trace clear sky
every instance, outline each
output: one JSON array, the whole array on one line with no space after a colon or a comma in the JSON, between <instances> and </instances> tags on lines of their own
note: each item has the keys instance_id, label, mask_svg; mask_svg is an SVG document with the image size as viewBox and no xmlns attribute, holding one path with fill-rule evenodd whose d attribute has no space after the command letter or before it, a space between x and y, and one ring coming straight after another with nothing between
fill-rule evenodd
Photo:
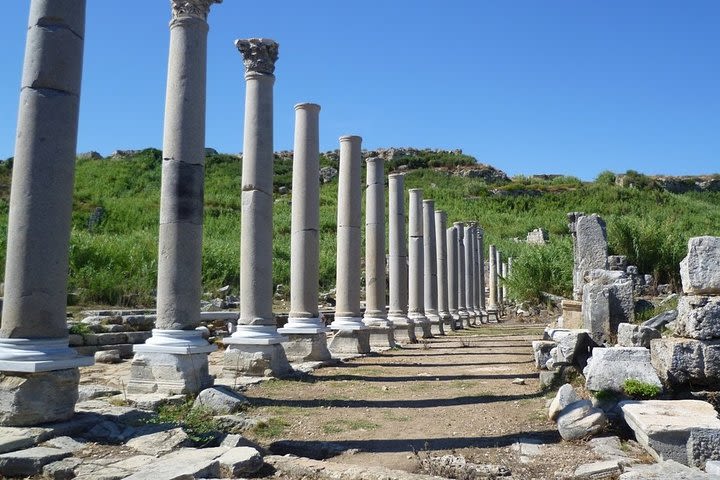
<instances>
[{"instance_id":1,"label":"clear sky","mask_svg":"<svg viewBox=\"0 0 720 480\"><path fill-rule=\"evenodd\" d=\"M631 168L645 173L696 174L720 172L720 2L716 0L467 0L259 1L225 0L210 12L206 145L225 153L242 151L244 85L242 59L232 43L236 38L267 37L280 42L280 57L276 65L275 104L275 150L292 149L295 102L321 103L321 150L335 149L341 134L361 134L364 147L405 146L459 149L510 174L561 173L591 179L605 169L621 172ZM88 0L88 11L78 151L96 150L105 155L116 149L161 147L170 15L168 0ZM13 155L19 91L29 0L3 0L3 27L0 32L0 159Z\"/></svg>"}]
</instances>

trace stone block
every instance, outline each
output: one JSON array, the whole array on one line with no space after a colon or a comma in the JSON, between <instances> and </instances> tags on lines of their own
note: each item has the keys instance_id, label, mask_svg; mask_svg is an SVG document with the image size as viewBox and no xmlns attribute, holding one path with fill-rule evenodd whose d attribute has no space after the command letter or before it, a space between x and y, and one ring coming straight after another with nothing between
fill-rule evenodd
<instances>
[{"instance_id":1,"label":"stone block","mask_svg":"<svg viewBox=\"0 0 720 480\"><path fill-rule=\"evenodd\" d=\"M589 480L612 479L616 478L622 471L617 460L605 460L603 461L590 463L581 465L577 467L574 473L574 480Z\"/></svg>"},{"instance_id":2,"label":"stone block","mask_svg":"<svg viewBox=\"0 0 720 480\"><path fill-rule=\"evenodd\" d=\"M716 461L715 460L711 461L707 461L705 465L706 472L709 474L720 476L720 461Z\"/></svg>"},{"instance_id":3,"label":"stone block","mask_svg":"<svg viewBox=\"0 0 720 480\"><path fill-rule=\"evenodd\" d=\"M570 330L563 334L555 335L557 343L556 351L553 358L556 364L578 365L581 369L585 367L593 349L597 345L592 339L589 331L582 329L580 330Z\"/></svg>"},{"instance_id":4,"label":"stone block","mask_svg":"<svg viewBox=\"0 0 720 480\"><path fill-rule=\"evenodd\" d=\"M607 425L607 420L602 410L592 406L591 400L580 400L569 405L560 412L557 423L559 433L564 440L574 440L598 434Z\"/></svg>"},{"instance_id":5,"label":"stone block","mask_svg":"<svg viewBox=\"0 0 720 480\"><path fill-rule=\"evenodd\" d=\"M226 387L220 386L216 386L201 391L194 401L193 408L198 407L202 407L211 411L215 415L222 415L234 413L242 410L245 406L249 405L249 401L242 395Z\"/></svg>"},{"instance_id":6,"label":"stone block","mask_svg":"<svg viewBox=\"0 0 720 480\"><path fill-rule=\"evenodd\" d=\"M720 296L709 296L687 295L680 298L677 310L677 318L675 321L675 334L682 337L706 340L720 338Z\"/></svg>"},{"instance_id":7,"label":"stone block","mask_svg":"<svg viewBox=\"0 0 720 480\"><path fill-rule=\"evenodd\" d=\"M669 323L675 321L678 313L676 309L672 309L661 313L644 322L640 324L641 326L655 329L660 331L664 327Z\"/></svg>"},{"instance_id":8,"label":"stone block","mask_svg":"<svg viewBox=\"0 0 720 480\"><path fill-rule=\"evenodd\" d=\"M580 400L581 399L570 384L563 384L558 391L550 405L548 413L548 418L553 421L557 419L561 411L567 406Z\"/></svg>"},{"instance_id":9,"label":"stone block","mask_svg":"<svg viewBox=\"0 0 720 480\"><path fill-rule=\"evenodd\" d=\"M720 294L720 237L703 236L690 238L688 242L688 254L680 263L680 273L684 293L697 295L708 294Z\"/></svg>"},{"instance_id":10,"label":"stone block","mask_svg":"<svg viewBox=\"0 0 720 480\"><path fill-rule=\"evenodd\" d=\"M221 473L218 458L229 449L222 447L199 449L187 448L171 453L144 467L132 475L128 476L125 480L181 480L193 478L219 478Z\"/></svg>"},{"instance_id":11,"label":"stone block","mask_svg":"<svg viewBox=\"0 0 720 480\"><path fill-rule=\"evenodd\" d=\"M394 333L394 327L390 326L389 327L383 326L369 326L369 339L371 350L386 350L395 347L396 345Z\"/></svg>"},{"instance_id":12,"label":"stone block","mask_svg":"<svg viewBox=\"0 0 720 480\"><path fill-rule=\"evenodd\" d=\"M166 454L191 443L187 434L180 428L174 428L170 429L165 429L158 431L152 431L149 433L142 433L128 440L125 445L141 453L158 456Z\"/></svg>"},{"instance_id":13,"label":"stone block","mask_svg":"<svg viewBox=\"0 0 720 480\"><path fill-rule=\"evenodd\" d=\"M127 337L127 343L132 344L142 344L152 336L152 331L137 331L135 332L126 332L125 334Z\"/></svg>"},{"instance_id":14,"label":"stone block","mask_svg":"<svg viewBox=\"0 0 720 480\"><path fill-rule=\"evenodd\" d=\"M262 456L257 449L247 446L232 448L218 458L222 474L226 478L238 478L242 476L253 474L262 468L264 462Z\"/></svg>"},{"instance_id":15,"label":"stone block","mask_svg":"<svg viewBox=\"0 0 720 480\"><path fill-rule=\"evenodd\" d=\"M624 401L619 404L623 419L634 432L637 440L646 450L658 460L673 460L684 465L688 465L688 455L687 444L693 429L702 428L720 429L720 420L711 404L697 400L647 400L645 401Z\"/></svg>"},{"instance_id":16,"label":"stone block","mask_svg":"<svg viewBox=\"0 0 720 480\"><path fill-rule=\"evenodd\" d=\"M697 469L689 467L671 460L650 464L634 465L630 468L626 468L624 473L620 476L618 480L716 480L716 478Z\"/></svg>"},{"instance_id":17,"label":"stone block","mask_svg":"<svg viewBox=\"0 0 720 480\"><path fill-rule=\"evenodd\" d=\"M0 454L0 476L7 477L21 477L32 476L40 474L44 466L72 455L70 451L46 447L35 447L8 453Z\"/></svg>"},{"instance_id":18,"label":"stone block","mask_svg":"<svg viewBox=\"0 0 720 480\"><path fill-rule=\"evenodd\" d=\"M239 375L277 377L281 377L290 374L292 370L288 361L284 350L282 344L260 345L236 344L230 344L224 354L223 367L223 375L234 377Z\"/></svg>"},{"instance_id":19,"label":"stone block","mask_svg":"<svg viewBox=\"0 0 720 480\"><path fill-rule=\"evenodd\" d=\"M582 306L582 302L573 300L563 299L561 303L562 309L563 326L566 328L575 329L580 329L583 327Z\"/></svg>"},{"instance_id":20,"label":"stone block","mask_svg":"<svg viewBox=\"0 0 720 480\"><path fill-rule=\"evenodd\" d=\"M45 465L42 469L42 474L44 478L54 480L69 480L76 477L75 471L80 464L81 466L82 460L74 457L69 457Z\"/></svg>"},{"instance_id":21,"label":"stone block","mask_svg":"<svg viewBox=\"0 0 720 480\"><path fill-rule=\"evenodd\" d=\"M618 328L617 345L623 347L643 347L649 349L651 340L662 337L662 334L656 329L628 323L619 323Z\"/></svg>"},{"instance_id":22,"label":"stone block","mask_svg":"<svg viewBox=\"0 0 720 480\"><path fill-rule=\"evenodd\" d=\"M78 397L78 388L80 375L78 368L67 369L35 373L0 372L0 425L7 426L31 426L43 423L66 420L72 417Z\"/></svg>"},{"instance_id":23,"label":"stone block","mask_svg":"<svg viewBox=\"0 0 720 480\"><path fill-rule=\"evenodd\" d=\"M50 430L42 428L37 427L33 428L13 427L0 427L0 454L32 447L36 445L42 435Z\"/></svg>"},{"instance_id":24,"label":"stone block","mask_svg":"<svg viewBox=\"0 0 720 480\"><path fill-rule=\"evenodd\" d=\"M84 345L84 340L83 335L77 334L69 334L68 338L69 340L69 346L72 347L80 346Z\"/></svg>"},{"instance_id":25,"label":"stone block","mask_svg":"<svg viewBox=\"0 0 720 480\"><path fill-rule=\"evenodd\" d=\"M329 350L334 354L340 355L347 354L366 354L371 353L369 338L369 332L366 330L339 330L332 338L329 345Z\"/></svg>"},{"instance_id":26,"label":"stone block","mask_svg":"<svg viewBox=\"0 0 720 480\"><path fill-rule=\"evenodd\" d=\"M291 362L320 361L330 360L331 356L327 344L327 334L323 332L317 333L299 334L287 333L281 332L289 339L283 345L287 359Z\"/></svg>"},{"instance_id":27,"label":"stone block","mask_svg":"<svg viewBox=\"0 0 720 480\"><path fill-rule=\"evenodd\" d=\"M208 373L207 353L189 354L175 354L151 352L137 352L130 365L130 380L127 387L128 393L150 393L183 394L197 392L212 385L214 380Z\"/></svg>"},{"instance_id":28,"label":"stone block","mask_svg":"<svg viewBox=\"0 0 720 480\"><path fill-rule=\"evenodd\" d=\"M593 355L589 360L584 372L586 379L585 387L591 391L600 391L607 390L622 393L624 380L634 379L663 388L662 384L651 363L650 351L642 347L613 347L611 348L597 348L593 350Z\"/></svg>"},{"instance_id":29,"label":"stone block","mask_svg":"<svg viewBox=\"0 0 720 480\"><path fill-rule=\"evenodd\" d=\"M700 340L680 338L664 338L651 340L651 362L663 383L669 388L673 389L687 387L691 384L694 388L703 387L712 389L720 387L720 340Z\"/></svg>"},{"instance_id":30,"label":"stone block","mask_svg":"<svg viewBox=\"0 0 720 480\"><path fill-rule=\"evenodd\" d=\"M691 430L687 443L688 465L700 468L705 468L707 461L720 460L720 429L697 428Z\"/></svg>"},{"instance_id":31,"label":"stone block","mask_svg":"<svg viewBox=\"0 0 720 480\"><path fill-rule=\"evenodd\" d=\"M587 284L583 286L582 302L583 300L583 325L585 329L589 331L592 338L597 344L602 344L610 340L611 334L610 305L610 287L605 285L595 284Z\"/></svg>"},{"instance_id":32,"label":"stone block","mask_svg":"<svg viewBox=\"0 0 720 480\"><path fill-rule=\"evenodd\" d=\"M552 341L544 341L533 341L532 344L534 355L536 367L539 369L545 369L547 361L550 359L550 352L557 344Z\"/></svg>"},{"instance_id":33,"label":"stone block","mask_svg":"<svg viewBox=\"0 0 720 480\"><path fill-rule=\"evenodd\" d=\"M120 363L121 361L120 351L116 349L111 349L109 350L99 351L95 352L94 358L96 363L104 363L109 364Z\"/></svg>"}]
</instances>

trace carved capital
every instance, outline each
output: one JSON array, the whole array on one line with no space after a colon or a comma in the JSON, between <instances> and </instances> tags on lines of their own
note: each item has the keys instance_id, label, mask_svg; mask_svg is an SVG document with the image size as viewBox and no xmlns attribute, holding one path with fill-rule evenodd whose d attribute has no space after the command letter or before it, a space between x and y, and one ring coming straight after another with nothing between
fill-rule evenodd
<instances>
[{"instance_id":1,"label":"carved capital","mask_svg":"<svg viewBox=\"0 0 720 480\"><path fill-rule=\"evenodd\" d=\"M265 74L273 74L278 56L278 43L269 39L255 38L249 39L240 39L235 41L235 45L242 55L246 73L251 73L253 72Z\"/></svg>"},{"instance_id":2,"label":"carved capital","mask_svg":"<svg viewBox=\"0 0 720 480\"><path fill-rule=\"evenodd\" d=\"M211 4L222 3L222 0L171 0L173 18L177 18L181 16L194 16L206 20L210 9Z\"/></svg>"}]
</instances>

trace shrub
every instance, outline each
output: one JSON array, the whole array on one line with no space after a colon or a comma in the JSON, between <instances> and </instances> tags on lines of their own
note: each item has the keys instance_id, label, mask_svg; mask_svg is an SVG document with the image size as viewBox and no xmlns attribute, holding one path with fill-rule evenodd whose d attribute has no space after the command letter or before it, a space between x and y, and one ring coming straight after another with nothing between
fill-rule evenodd
<instances>
[{"instance_id":1,"label":"shrub","mask_svg":"<svg viewBox=\"0 0 720 480\"><path fill-rule=\"evenodd\" d=\"M645 399L657 397L661 393L661 388L656 385L647 383L636 379L626 379L623 383L622 388L625 394L634 399Z\"/></svg>"}]
</instances>

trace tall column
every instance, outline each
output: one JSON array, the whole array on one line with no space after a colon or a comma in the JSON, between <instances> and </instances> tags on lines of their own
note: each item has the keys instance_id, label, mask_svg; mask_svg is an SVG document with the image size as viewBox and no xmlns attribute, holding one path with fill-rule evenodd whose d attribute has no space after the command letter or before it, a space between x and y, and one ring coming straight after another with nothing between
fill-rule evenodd
<instances>
[{"instance_id":1,"label":"tall column","mask_svg":"<svg viewBox=\"0 0 720 480\"><path fill-rule=\"evenodd\" d=\"M68 345L68 331L66 321L68 258L84 38L85 1L61 2L54 0L31 0L21 90L9 211L4 301L0 326L0 388L0 425L29 426L44 422L64 420L72 416L78 396L79 366L92 365L93 357L80 357Z\"/></svg>"},{"instance_id":2,"label":"tall column","mask_svg":"<svg viewBox=\"0 0 720 480\"><path fill-rule=\"evenodd\" d=\"M467 310L466 283L465 247L464 238L464 226L463 222L455 222L454 225L457 229L458 243L458 314L460 317L460 325L462 329L469 322L469 314Z\"/></svg>"},{"instance_id":3,"label":"tall column","mask_svg":"<svg viewBox=\"0 0 720 480\"><path fill-rule=\"evenodd\" d=\"M423 202L421 189L409 189L409 236L408 241L409 249L409 283L408 315L416 324L422 326L422 338L432 338L430 322L424 313L424 249L423 226Z\"/></svg>"},{"instance_id":4,"label":"tall column","mask_svg":"<svg viewBox=\"0 0 720 480\"><path fill-rule=\"evenodd\" d=\"M474 248L474 229L471 223L467 222L464 227L464 246L465 268L465 290L466 308L468 312L468 327L474 324L477 318L477 314L474 308L474 254L473 256Z\"/></svg>"},{"instance_id":5,"label":"tall column","mask_svg":"<svg viewBox=\"0 0 720 480\"><path fill-rule=\"evenodd\" d=\"M413 343L417 342L414 321L407 316L408 294L407 247L405 228L404 175L405 174L390 174L389 179L389 253L388 257L389 267L389 307L388 318L393 324L396 341Z\"/></svg>"},{"instance_id":6,"label":"tall column","mask_svg":"<svg viewBox=\"0 0 720 480\"><path fill-rule=\"evenodd\" d=\"M444 331L438 311L437 244L436 240L435 217L434 201L430 199L423 200L423 221L424 243L423 248L424 262L424 309L425 317L430 321L431 333L434 335L444 335Z\"/></svg>"},{"instance_id":7,"label":"tall column","mask_svg":"<svg viewBox=\"0 0 720 480\"><path fill-rule=\"evenodd\" d=\"M240 315L236 332L222 341L228 345L225 356L225 371L230 374L240 373L259 376L271 375L278 376L290 372L290 367L281 344L288 339L278 333L272 307L272 265L273 149L273 92L275 63L278 57L278 43L268 39L253 38L245 40L236 40L235 45L242 55L245 68L246 87L242 167L240 271Z\"/></svg>"},{"instance_id":8,"label":"tall column","mask_svg":"<svg viewBox=\"0 0 720 480\"><path fill-rule=\"evenodd\" d=\"M342 136L340 140L340 159L338 183L337 244L336 273L336 301L335 318L329 328L337 331L330 344L330 350L335 353L370 353L369 334L363 320L360 306L361 254L361 136Z\"/></svg>"},{"instance_id":9,"label":"tall column","mask_svg":"<svg viewBox=\"0 0 720 480\"><path fill-rule=\"evenodd\" d=\"M319 361L331 359L331 355L327 347L326 333L329 329L320 317L318 305L319 283L319 231L320 185L318 174L319 168L319 119L320 105L312 103L295 104L295 128L293 161L291 220L290 310L287 324L277 332L288 336L289 340L284 346L287 357L294 361Z\"/></svg>"},{"instance_id":10,"label":"tall column","mask_svg":"<svg viewBox=\"0 0 720 480\"><path fill-rule=\"evenodd\" d=\"M365 230L366 246L365 253L366 307L363 322L370 327L370 339L371 347L387 348L395 346L392 322L388 320L385 301L386 297L385 211L384 162L381 157L371 157L366 160L366 213Z\"/></svg>"},{"instance_id":11,"label":"tall column","mask_svg":"<svg viewBox=\"0 0 720 480\"><path fill-rule=\"evenodd\" d=\"M450 327L452 322L452 318L450 314L448 302L448 270L447 266L448 246L446 235L447 217L445 212L441 210L435 210L435 235L437 243L436 270L437 268L437 285L438 293L437 297L438 311L440 318L442 329L444 335L444 325Z\"/></svg>"},{"instance_id":12,"label":"tall column","mask_svg":"<svg viewBox=\"0 0 720 480\"><path fill-rule=\"evenodd\" d=\"M478 275L479 283L478 287L479 301L482 316L481 320L488 321L486 302L485 291L486 282L485 277L484 239L484 230L478 226L477 233L477 240L476 251L478 255Z\"/></svg>"},{"instance_id":13,"label":"tall column","mask_svg":"<svg viewBox=\"0 0 720 480\"><path fill-rule=\"evenodd\" d=\"M473 269L473 287L472 291L473 295L473 307L478 321L482 321L482 310L480 305L479 292L480 285L479 262L479 255L477 247L477 242L480 230L476 222L472 222L472 243Z\"/></svg>"},{"instance_id":14,"label":"tall column","mask_svg":"<svg viewBox=\"0 0 720 480\"><path fill-rule=\"evenodd\" d=\"M459 278L458 267L459 263L458 252L458 239L457 228L453 226L446 230L446 241L448 248L447 262L448 302L448 308L452 319L450 323L451 330L456 330L461 323L458 309L459 291Z\"/></svg>"},{"instance_id":15,"label":"tall column","mask_svg":"<svg viewBox=\"0 0 720 480\"><path fill-rule=\"evenodd\" d=\"M496 248L496 260L495 264L496 272L496 295L498 306L501 307L503 306L502 290L502 255L500 251Z\"/></svg>"},{"instance_id":16,"label":"tall column","mask_svg":"<svg viewBox=\"0 0 720 480\"><path fill-rule=\"evenodd\" d=\"M151 337L144 344L134 346L135 355L131 365L128 391L132 393L196 393L214 383L208 371L208 354L217 348L202 337L202 332L195 330L200 322L204 173L207 41L208 29L207 18L211 4L220 2L203 0L187 1L175 0L172 4L172 11L163 141L163 153L160 210L157 298L157 317Z\"/></svg>"},{"instance_id":17,"label":"tall column","mask_svg":"<svg viewBox=\"0 0 720 480\"><path fill-rule=\"evenodd\" d=\"M488 277L489 291L489 295L487 309L489 313L493 313L497 316L498 309L497 286L497 270L496 266L497 258L496 249L495 245L489 245L489 251L488 255L489 259Z\"/></svg>"},{"instance_id":18,"label":"tall column","mask_svg":"<svg viewBox=\"0 0 720 480\"><path fill-rule=\"evenodd\" d=\"M508 264L505 262L503 262L501 267L502 281L501 279L502 284L501 291L502 304L505 305L507 302L507 286L506 282L508 269Z\"/></svg>"}]
</instances>

